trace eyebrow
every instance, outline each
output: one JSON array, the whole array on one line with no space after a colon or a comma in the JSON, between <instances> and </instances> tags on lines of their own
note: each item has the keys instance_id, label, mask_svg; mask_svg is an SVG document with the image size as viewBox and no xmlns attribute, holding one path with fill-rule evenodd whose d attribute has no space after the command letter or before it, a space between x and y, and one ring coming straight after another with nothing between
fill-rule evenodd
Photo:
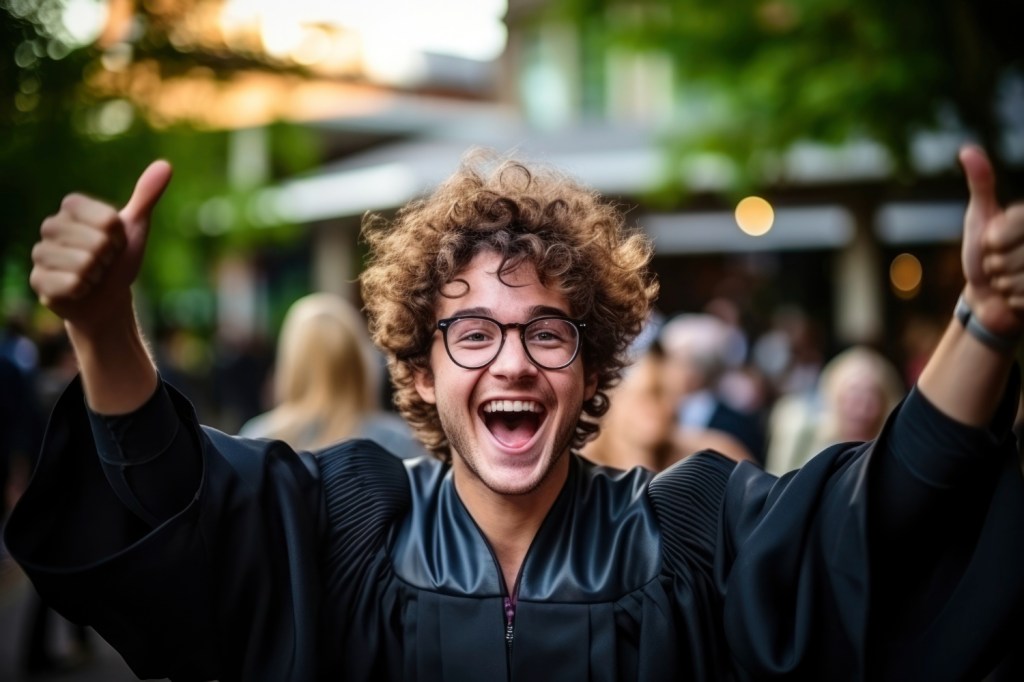
<instances>
[{"instance_id":1,"label":"eyebrow","mask_svg":"<svg viewBox=\"0 0 1024 682\"><path fill-rule=\"evenodd\" d=\"M526 321L545 316L558 316L569 317L565 311L555 307L543 305L538 305L530 308L527 312ZM484 316L494 318L495 314L491 309L484 307L471 307L456 311L449 316L451 317Z\"/></svg>"}]
</instances>

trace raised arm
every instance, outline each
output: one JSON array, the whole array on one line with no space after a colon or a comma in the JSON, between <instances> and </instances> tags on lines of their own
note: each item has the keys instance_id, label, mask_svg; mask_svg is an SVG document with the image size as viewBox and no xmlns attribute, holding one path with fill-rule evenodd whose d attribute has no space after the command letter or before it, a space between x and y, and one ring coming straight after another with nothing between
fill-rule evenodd
<instances>
[{"instance_id":1,"label":"raised arm","mask_svg":"<svg viewBox=\"0 0 1024 682\"><path fill-rule=\"evenodd\" d=\"M320 484L314 462L270 441L237 440L199 425L187 400L175 391L159 389L156 369L137 326L130 290L141 264L153 212L172 175L170 165L158 160L143 172L128 203L120 210L76 193L65 198L58 213L43 222L30 282L43 303L63 318L78 358L88 413L74 384L55 405L35 474L5 527L5 543L48 604L74 622L91 625L124 656L140 679L319 680L316 630L322 583L316 556L321 511Z\"/></svg>"},{"instance_id":2,"label":"raised arm","mask_svg":"<svg viewBox=\"0 0 1024 682\"><path fill-rule=\"evenodd\" d=\"M963 236L962 261L966 283L959 309L963 314L953 318L919 379L918 387L934 406L953 419L970 426L988 426L1004 393L1009 372L1020 337L1024 334L1024 202L1003 208L996 199L994 171L984 152L977 147L964 147L959 156L967 179L970 195ZM966 317L968 307L974 323L966 325L956 317Z\"/></svg>"},{"instance_id":3,"label":"raised arm","mask_svg":"<svg viewBox=\"0 0 1024 682\"><path fill-rule=\"evenodd\" d=\"M58 212L42 222L39 241L32 251L33 265L30 282L41 302L63 319L78 360L87 402L94 412L109 415L127 414L140 406L154 393L157 383L156 369L138 327L133 306L131 286L139 271L145 249L153 211L171 179L171 167L166 161L155 161L142 173L127 204L120 209L79 194L71 194L65 197Z\"/></svg>"}]
</instances>

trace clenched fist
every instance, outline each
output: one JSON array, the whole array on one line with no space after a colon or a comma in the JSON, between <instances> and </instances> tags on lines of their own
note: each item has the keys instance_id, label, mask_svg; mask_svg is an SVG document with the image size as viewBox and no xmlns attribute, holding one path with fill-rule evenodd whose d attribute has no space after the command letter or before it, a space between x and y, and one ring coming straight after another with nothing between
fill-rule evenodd
<instances>
[{"instance_id":1,"label":"clenched fist","mask_svg":"<svg viewBox=\"0 0 1024 682\"><path fill-rule=\"evenodd\" d=\"M996 198L994 171L988 158L980 148L969 146L961 150L960 161L965 173L970 193L970 199L966 215L962 252L963 269L966 281L965 297L983 326L994 333L1008 338L1019 337L1024 331L1024 203L1016 203L1004 208Z\"/></svg>"},{"instance_id":2,"label":"clenched fist","mask_svg":"<svg viewBox=\"0 0 1024 682\"><path fill-rule=\"evenodd\" d=\"M131 307L130 286L138 274L148 235L151 214L170 181L172 171L167 161L155 161L142 173L127 204L121 210L80 194L71 194L65 197L58 212L42 221L40 238L32 250L33 268L30 277L30 284L42 303L73 326L86 330L106 323L112 315Z\"/></svg>"}]
</instances>

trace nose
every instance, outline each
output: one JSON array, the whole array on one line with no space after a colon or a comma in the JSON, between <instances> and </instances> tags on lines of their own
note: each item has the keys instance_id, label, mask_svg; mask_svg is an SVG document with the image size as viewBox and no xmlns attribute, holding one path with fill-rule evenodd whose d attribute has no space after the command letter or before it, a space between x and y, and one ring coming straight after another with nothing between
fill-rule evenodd
<instances>
[{"instance_id":1,"label":"nose","mask_svg":"<svg viewBox=\"0 0 1024 682\"><path fill-rule=\"evenodd\" d=\"M489 371L496 376L515 377L536 374L538 370L527 354L520 334L518 329L509 329L506 333L505 342L494 360L489 366Z\"/></svg>"}]
</instances>

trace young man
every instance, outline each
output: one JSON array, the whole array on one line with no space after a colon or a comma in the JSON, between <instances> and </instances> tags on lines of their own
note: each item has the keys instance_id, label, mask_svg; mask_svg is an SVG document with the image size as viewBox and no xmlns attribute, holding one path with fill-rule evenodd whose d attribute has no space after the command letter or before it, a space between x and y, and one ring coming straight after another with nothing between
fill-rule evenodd
<instances>
[{"instance_id":1,"label":"young man","mask_svg":"<svg viewBox=\"0 0 1024 682\"><path fill-rule=\"evenodd\" d=\"M1024 487L1010 430L1020 386L1012 355L1024 327L1024 204L1003 210L995 200L993 171L982 152L969 147L960 154L971 191L963 249L966 282L962 304L919 382L873 443L837 445L781 480L711 452L698 453L656 477L641 469L625 473L593 466L573 453L595 429L629 342L645 318L656 290L646 271L650 245L594 194L552 171L473 159L434 194L403 209L392 224L371 220L364 229L374 257L362 280L372 331L389 357L399 408L437 458L402 462L364 440L298 456L280 443L233 438L198 426L187 401L161 383L136 326L129 287L139 269L151 213L171 176L167 163L152 164L121 211L75 194L42 227L31 281L41 300L64 319L81 363L81 377L54 411L41 465L11 520L6 540L43 595L71 619L90 623L119 649L139 676L192 680L759 679L979 679L998 662L1024 613Z\"/></svg>"}]
</instances>

